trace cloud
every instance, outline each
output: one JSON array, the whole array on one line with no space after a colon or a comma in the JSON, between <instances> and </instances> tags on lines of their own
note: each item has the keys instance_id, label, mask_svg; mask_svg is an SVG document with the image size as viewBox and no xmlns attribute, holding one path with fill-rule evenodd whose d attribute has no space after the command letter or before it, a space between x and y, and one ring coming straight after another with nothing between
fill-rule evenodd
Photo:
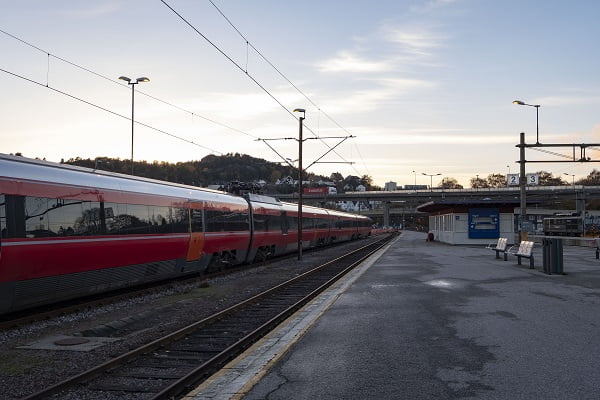
<instances>
[{"instance_id":1,"label":"cloud","mask_svg":"<svg viewBox=\"0 0 600 400\"><path fill-rule=\"evenodd\" d=\"M437 33L433 29L422 26L418 27L405 27L399 28L394 26L386 25L381 28L383 39L397 46L396 53L407 55L429 56L433 55L432 49L441 47L447 38Z\"/></svg>"},{"instance_id":2,"label":"cloud","mask_svg":"<svg viewBox=\"0 0 600 400\"><path fill-rule=\"evenodd\" d=\"M106 3L85 8L75 9L69 10L62 13L64 17L75 19L86 19L113 14L121 10L122 6L117 3Z\"/></svg>"},{"instance_id":3,"label":"cloud","mask_svg":"<svg viewBox=\"0 0 600 400\"><path fill-rule=\"evenodd\" d=\"M410 7L410 11L414 13L427 13L432 11L446 6L457 2L457 0L432 0L422 4Z\"/></svg>"},{"instance_id":4,"label":"cloud","mask_svg":"<svg viewBox=\"0 0 600 400\"><path fill-rule=\"evenodd\" d=\"M389 71L393 68L387 61L370 61L348 51L339 51L334 57L321 62L316 65L317 69L322 72L350 72L377 73Z\"/></svg>"}]
</instances>

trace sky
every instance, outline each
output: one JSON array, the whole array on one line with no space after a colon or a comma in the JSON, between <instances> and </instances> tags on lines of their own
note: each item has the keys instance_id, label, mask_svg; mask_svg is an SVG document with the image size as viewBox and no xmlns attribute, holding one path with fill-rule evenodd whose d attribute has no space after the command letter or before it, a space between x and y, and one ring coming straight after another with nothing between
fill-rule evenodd
<instances>
[{"instance_id":1,"label":"sky","mask_svg":"<svg viewBox=\"0 0 600 400\"><path fill-rule=\"evenodd\" d=\"M304 108L303 165L316 174L369 175L379 187L392 180L400 185L437 183L452 176L467 188L472 177L519 172L519 132L526 132L526 143L535 143L538 127L540 143L600 143L600 54L598 50L600 2L593 0L503 0L375 0L308 0L300 2L261 0L174 0L136 1L0 0L0 153L17 153L58 162L62 159L106 157L131 158L131 87L117 77L147 77L151 80L135 86L134 121L134 160L178 162L201 159L210 154L242 153L276 162L298 159L299 115L292 110ZM546 170L568 182L587 176L597 163L527 163L527 173ZM550 154L527 149L526 160L565 160ZM535 107L512 105L513 99L540 106L537 125ZM588 150L588 156L600 160L600 150ZM549 149L569 155L573 150Z\"/></svg>"}]
</instances>

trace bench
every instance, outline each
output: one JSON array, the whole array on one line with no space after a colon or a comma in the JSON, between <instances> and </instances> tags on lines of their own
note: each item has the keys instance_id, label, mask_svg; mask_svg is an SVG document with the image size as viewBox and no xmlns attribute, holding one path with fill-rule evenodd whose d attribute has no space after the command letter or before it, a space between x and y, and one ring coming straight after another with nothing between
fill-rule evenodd
<instances>
[{"instance_id":1,"label":"bench","mask_svg":"<svg viewBox=\"0 0 600 400\"><path fill-rule=\"evenodd\" d=\"M534 269L534 258L532 254L533 247L535 242L529 241L522 241L519 246L517 252L512 253L512 246L506 253L516 256L518 260L518 264L521 265L521 258L528 258L530 261L530 269Z\"/></svg>"},{"instance_id":2,"label":"bench","mask_svg":"<svg viewBox=\"0 0 600 400\"><path fill-rule=\"evenodd\" d=\"M496 255L496 259L500 258L498 253L504 253L504 261L507 261L507 238L499 238L497 243L494 248L492 243L490 243L487 247L487 248L495 251Z\"/></svg>"}]
</instances>

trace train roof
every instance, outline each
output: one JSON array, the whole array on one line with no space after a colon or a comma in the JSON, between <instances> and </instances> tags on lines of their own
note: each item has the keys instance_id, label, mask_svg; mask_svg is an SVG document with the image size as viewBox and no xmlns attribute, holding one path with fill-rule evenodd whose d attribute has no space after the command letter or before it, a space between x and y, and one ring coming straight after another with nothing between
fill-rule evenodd
<instances>
[{"instance_id":1,"label":"train roof","mask_svg":"<svg viewBox=\"0 0 600 400\"><path fill-rule=\"evenodd\" d=\"M147 194L185 198L193 200L220 201L243 204L247 204L246 199L219 191L141 177L51 162L17 156L13 156L0 153L0 178L19 179L33 181L38 181L69 185Z\"/></svg>"}]
</instances>

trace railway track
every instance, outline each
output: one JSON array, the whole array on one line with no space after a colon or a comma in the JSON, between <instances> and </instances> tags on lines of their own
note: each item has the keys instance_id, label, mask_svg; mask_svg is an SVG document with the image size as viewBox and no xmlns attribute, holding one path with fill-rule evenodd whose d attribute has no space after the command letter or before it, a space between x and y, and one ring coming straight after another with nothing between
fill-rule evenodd
<instances>
[{"instance_id":1,"label":"railway track","mask_svg":"<svg viewBox=\"0 0 600 400\"><path fill-rule=\"evenodd\" d=\"M373 253L386 244L394 236L389 236L381 240L364 246L229 308L86 371L25 398L29 400L58 398L65 399L173 399L184 394L210 376L261 338Z\"/></svg>"}]
</instances>

